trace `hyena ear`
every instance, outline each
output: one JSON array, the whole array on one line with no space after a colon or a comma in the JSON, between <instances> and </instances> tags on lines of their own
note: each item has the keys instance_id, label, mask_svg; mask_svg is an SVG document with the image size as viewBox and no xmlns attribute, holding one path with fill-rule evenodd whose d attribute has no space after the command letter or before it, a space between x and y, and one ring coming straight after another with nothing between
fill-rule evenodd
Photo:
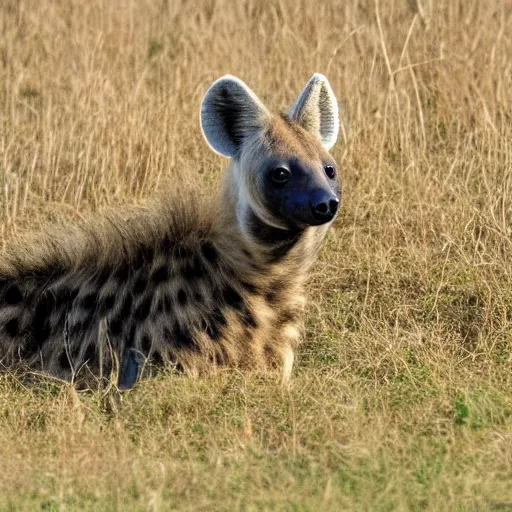
<instances>
[{"instance_id":1,"label":"hyena ear","mask_svg":"<svg viewBox=\"0 0 512 512\"><path fill-rule=\"evenodd\" d=\"M250 88L238 78L230 75L226 75L213 83L207 91L204 97L201 108L201 128L207 141L214 151L228 157L236 157L239 153L244 140L262 128L270 113Z\"/></svg>"},{"instance_id":2,"label":"hyena ear","mask_svg":"<svg viewBox=\"0 0 512 512\"><path fill-rule=\"evenodd\" d=\"M326 77L316 72L311 78L301 93L298 99L291 109L289 115L292 120L317 137L322 143L324 147L328 150L334 145L337 139L339 131L339 120L338 105L331 87Z\"/></svg>"}]
</instances>

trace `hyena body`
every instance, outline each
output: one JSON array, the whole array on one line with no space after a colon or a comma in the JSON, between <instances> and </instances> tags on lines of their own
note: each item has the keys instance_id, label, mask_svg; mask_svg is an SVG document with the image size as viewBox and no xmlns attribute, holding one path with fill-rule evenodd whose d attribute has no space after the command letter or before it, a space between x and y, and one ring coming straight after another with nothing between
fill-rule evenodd
<instances>
[{"instance_id":1,"label":"hyena body","mask_svg":"<svg viewBox=\"0 0 512 512\"><path fill-rule=\"evenodd\" d=\"M71 380L93 375L108 375L120 365L119 386L128 388L139 378L144 361L160 364L170 361L192 375L224 363L248 368L280 367L285 382L291 374L295 349L300 339L304 278L339 207L340 187L333 159L327 151L334 144L338 131L337 103L325 77L314 74L288 115L272 116L245 83L227 75L213 84L204 97L201 114L203 133L214 150L231 159L219 197L204 203L192 197L178 197L169 204L163 204L128 221L119 217L108 219L99 227L82 227L76 236L67 235L63 241L51 240L49 245L28 257L24 251L5 260L0 271L0 361L6 368L20 364Z\"/></svg>"}]
</instances>

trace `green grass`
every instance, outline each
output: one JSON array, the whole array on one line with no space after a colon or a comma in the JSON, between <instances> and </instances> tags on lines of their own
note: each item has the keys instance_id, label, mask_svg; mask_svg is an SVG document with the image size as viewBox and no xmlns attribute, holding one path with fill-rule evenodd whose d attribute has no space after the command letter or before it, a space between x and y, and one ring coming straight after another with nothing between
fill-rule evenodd
<instances>
[{"instance_id":1,"label":"green grass","mask_svg":"<svg viewBox=\"0 0 512 512\"><path fill-rule=\"evenodd\" d=\"M268 376L244 375L227 372L210 379L192 380L170 374L140 384L135 390L120 395L114 391L77 393L67 385L41 381L34 387L26 388L12 377L2 378L1 426L3 471L1 508L19 510L143 510L148 509L213 510L464 510L503 510L512 503L510 429L512 421L510 390L503 391L489 384L476 387L470 382L454 382L452 389L439 388L426 369L417 365L409 372L400 373L377 387L372 379L363 380L332 368L319 372L307 365L300 368L290 390L284 391Z\"/></svg>"}]
</instances>

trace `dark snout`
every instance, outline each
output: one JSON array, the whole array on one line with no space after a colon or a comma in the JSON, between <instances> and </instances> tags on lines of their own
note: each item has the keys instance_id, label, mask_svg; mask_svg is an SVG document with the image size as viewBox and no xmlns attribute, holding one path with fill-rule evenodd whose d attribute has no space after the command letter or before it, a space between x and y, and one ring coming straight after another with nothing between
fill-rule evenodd
<instances>
[{"instance_id":1,"label":"dark snout","mask_svg":"<svg viewBox=\"0 0 512 512\"><path fill-rule=\"evenodd\" d=\"M326 171L321 173L318 169L307 167L297 162L293 162L287 166L273 165L267 176L265 191L266 206L276 220L295 229L302 229L308 226L318 226L332 221L338 212L340 204L341 190L341 184L335 175L330 178Z\"/></svg>"},{"instance_id":2,"label":"dark snout","mask_svg":"<svg viewBox=\"0 0 512 512\"><path fill-rule=\"evenodd\" d=\"M285 218L291 225L302 226L318 226L332 221L338 211L340 201L339 196L330 188L323 188L318 186L311 189L299 189L287 195L286 200L282 203L281 216Z\"/></svg>"},{"instance_id":3,"label":"dark snout","mask_svg":"<svg viewBox=\"0 0 512 512\"><path fill-rule=\"evenodd\" d=\"M328 191L321 189L314 190L311 195L311 211L313 219L319 224L330 222L337 213L339 205L339 198L330 191Z\"/></svg>"}]
</instances>

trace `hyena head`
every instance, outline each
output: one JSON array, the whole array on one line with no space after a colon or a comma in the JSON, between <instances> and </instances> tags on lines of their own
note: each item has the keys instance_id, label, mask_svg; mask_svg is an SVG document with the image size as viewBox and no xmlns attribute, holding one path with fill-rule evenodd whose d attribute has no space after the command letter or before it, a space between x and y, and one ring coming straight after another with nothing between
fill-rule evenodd
<instances>
[{"instance_id":1,"label":"hyena head","mask_svg":"<svg viewBox=\"0 0 512 512\"><path fill-rule=\"evenodd\" d=\"M336 141L339 129L338 106L332 90L326 78L319 74L314 74L288 113L279 116L271 114L250 88L240 80L232 76L225 76L213 83L206 93L201 107L201 124L204 135L213 150L233 159L228 178L228 187L236 204L236 213L239 225L244 228L256 219L273 228L297 231L331 222L336 216L340 201L341 187L334 159L328 152Z\"/></svg>"}]
</instances>

